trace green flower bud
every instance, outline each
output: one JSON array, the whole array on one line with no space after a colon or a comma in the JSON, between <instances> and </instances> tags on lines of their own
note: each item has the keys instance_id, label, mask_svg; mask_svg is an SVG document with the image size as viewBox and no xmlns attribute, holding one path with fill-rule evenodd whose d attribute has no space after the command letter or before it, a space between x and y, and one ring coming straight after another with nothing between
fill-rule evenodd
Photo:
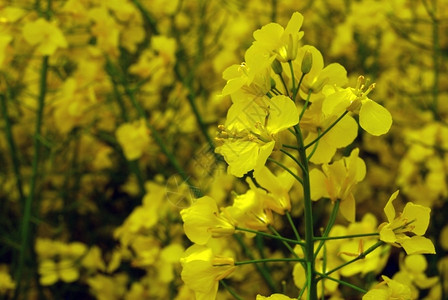
<instances>
[{"instance_id":1,"label":"green flower bud","mask_svg":"<svg viewBox=\"0 0 448 300\"><path fill-rule=\"evenodd\" d=\"M312 67L312 60L313 60L311 52L310 52L307 50L304 55L303 60L302 58L301 70L303 74L305 74L309 73Z\"/></svg>"},{"instance_id":2,"label":"green flower bud","mask_svg":"<svg viewBox=\"0 0 448 300\"><path fill-rule=\"evenodd\" d=\"M276 59L272 62L271 66L274 72L274 73L279 74L281 74L283 70L282 67L281 63Z\"/></svg>"}]
</instances>

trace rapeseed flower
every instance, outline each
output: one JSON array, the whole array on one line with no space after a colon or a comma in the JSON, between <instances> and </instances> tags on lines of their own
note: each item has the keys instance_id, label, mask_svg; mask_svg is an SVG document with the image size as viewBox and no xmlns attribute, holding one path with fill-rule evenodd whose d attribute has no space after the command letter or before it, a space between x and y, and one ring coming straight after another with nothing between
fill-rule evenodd
<instances>
[{"instance_id":1,"label":"rapeseed flower","mask_svg":"<svg viewBox=\"0 0 448 300\"><path fill-rule=\"evenodd\" d=\"M183 257L180 260L183 268L181 274L182 279L188 287L194 291L197 300L204 300L215 299L219 284L219 280L226 278L228 276L234 271L235 267L233 258L214 255L211 248L201 245L193 245L186 250Z\"/></svg>"},{"instance_id":2,"label":"rapeseed flower","mask_svg":"<svg viewBox=\"0 0 448 300\"><path fill-rule=\"evenodd\" d=\"M185 233L190 240L195 243L200 245L204 245L213 237L215 238L234 234L235 226L229 217L224 214L219 212L216 202L213 198L206 196L196 200L189 208L184 209L180 212L184 225L183 225Z\"/></svg>"},{"instance_id":3,"label":"rapeseed flower","mask_svg":"<svg viewBox=\"0 0 448 300\"><path fill-rule=\"evenodd\" d=\"M397 191L391 195L384 209L388 222L384 222L379 226L380 240L381 240L394 246L403 247L408 255L415 254L435 254L435 249L431 240L422 236L425 234L429 224L431 209L423 206L414 204L410 202L406 204L402 213L397 215L394 207L392 203L397 198L399 191Z\"/></svg>"},{"instance_id":4,"label":"rapeseed flower","mask_svg":"<svg viewBox=\"0 0 448 300\"><path fill-rule=\"evenodd\" d=\"M324 197L329 198L333 202L340 198L340 210L342 214L348 221L353 222L355 221L355 214L356 206L355 199L353 195L353 190L357 183L364 179L366 172L366 167L364 161L358 156L359 152L359 148L355 148L351 153L349 157L345 157L331 164L322 164L322 172L318 169L314 169L310 171L311 194L311 199L316 201Z\"/></svg>"},{"instance_id":5,"label":"rapeseed flower","mask_svg":"<svg viewBox=\"0 0 448 300\"><path fill-rule=\"evenodd\" d=\"M59 48L66 48L68 44L62 32L59 28L55 23L51 23L43 18L40 18L35 21L27 23L24 26L22 32L25 39L29 44L37 46L37 50L40 54L45 55L51 55Z\"/></svg>"},{"instance_id":6,"label":"rapeseed flower","mask_svg":"<svg viewBox=\"0 0 448 300\"><path fill-rule=\"evenodd\" d=\"M263 166L273 150L279 133L297 124L299 120L299 113L294 103L286 96L280 95L270 98L260 99L260 101L245 102L238 102L233 104L229 109L225 126L220 126L221 131L220 136L217 140L220 145L216 148L216 152L222 154L229 166L227 171L234 176L241 177L248 172Z\"/></svg>"},{"instance_id":7,"label":"rapeseed flower","mask_svg":"<svg viewBox=\"0 0 448 300\"><path fill-rule=\"evenodd\" d=\"M275 56L279 61L284 62L292 61L296 58L299 46L299 41L304 35L303 31L299 31L303 22L303 15L297 12L294 12L285 29L280 25L276 23L269 23L253 33L254 39L253 47L259 48Z\"/></svg>"},{"instance_id":8,"label":"rapeseed flower","mask_svg":"<svg viewBox=\"0 0 448 300\"><path fill-rule=\"evenodd\" d=\"M365 300L407 300L412 299L410 287L403 284L386 276L382 275L383 282L374 287L365 294L362 299Z\"/></svg>"},{"instance_id":9,"label":"rapeseed flower","mask_svg":"<svg viewBox=\"0 0 448 300\"><path fill-rule=\"evenodd\" d=\"M369 133L376 136L384 134L388 132L392 124L392 118L390 112L384 107L367 97L370 92L374 89L375 84L370 85L365 91L365 80L363 76L359 76L356 88L341 88L333 85L328 85L324 87L323 92L326 97L323 103L322 108L323 113L329 115L341 115L346 110L359 113L359 123L362 128Z\"/></svg>"}]
</instances>

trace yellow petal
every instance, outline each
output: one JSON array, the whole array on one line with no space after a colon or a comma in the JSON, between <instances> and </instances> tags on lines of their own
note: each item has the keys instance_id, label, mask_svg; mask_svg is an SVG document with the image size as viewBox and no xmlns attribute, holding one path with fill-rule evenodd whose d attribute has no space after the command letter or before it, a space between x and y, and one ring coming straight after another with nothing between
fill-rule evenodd
<instances>
[{"instance_id":1,"label":"yellow petal","mask_svg":"<svg viewBox=\"0 0 448 300\"><path fill-rule=\"evenodd\" d=\"M386 225L380 231L380 240L384 241L384 242L392 244L396 242L397 239L395 234L391 228Z\"/></svg>"},{"instance_id":2,"label":"yellow petal","mask_svg":"<svg viewBox=\"0 0 448 300\"><path fill-rule=\"evenodd\" d=\"M269 101L269 113L268 122L266 128L271 134L274 134L293 126L299 123L299 113L295 104L290 98L282 95L272 97Z\"/></svg>"},{"instance_id":3,"label":"yellow petal","mask_svg":"<svg viewBox=\"0 0 448 300\"><path fill-rule=\"evenodd\" d=\"M310 179L311 193L311 199L316 201L324 197L328 197L328 193L326 187L326 178L322 171L321 171L317 169L312 169L309 175Z\"/></svg>"},{"instance_id":4,"label":"yellow petal","mask_svg":"<svg viewBox=\"0 0 448 300\"><path fill-rule=\"evenodd\" d=\"M358 127L356 121L352 117L347 115L343 118L326 134L325 139L328 143L333 145L337 148L341 148L346 146L353 142L357 135L358 131Z\"/></svg>"},{"instance_id":5,"label":"yellow petal","mask_svg":"<svg viewBox=\"0 0 448 300\"><path fill-rule=\"evenodd\" d=\"M401 242L399 241L402 246L408 255L415 254L436 254L435 249L433 244L432 241L427 238L420 236L414 236L409 239L407 239Z\"/></svg>"},{"instance_id":6,"label":"yellow petal","mask_svg":"<svg viewBox=\"0 0 448 300\"><path fill-rule=\"evenodd\" d=\"M427 207L421 205L417 205L410 202L406 204L406 205L403 211L402 217L409 222L413 222L410 224L414 229L410 231L418 235L424 235L428 227L430 219L430 215L431 209Z\"/></svg>"},{"instance_id":7,"label":"yellow petal","mask_svg":"<svg viewBox=\"0 0 448 300\"><path fill-rule=\"evenodd\" d=\"M399 193L399 190L398 190L392 194L389 199L387 203L384 208L384 211L385 213L389 223L391 223L395 218L395 208L394 210L393 202L397 197Z\"/></svg>"},{"instance_id":8,"label":"yellow petal","mask_svg":"<svg viewBox=\"0 0 448 300\"><path fill-rule=\"evenodd\" d=\"M346 197L348 198L342 199L342 200L340 204L340 210L342 215L350 222L354 222L355 220L355 215L356 205L355 200L353 194L350 194Z\"/></svg>"},{"instance_id":9,"label":"yellow petal","mask_svg":"<svg viewBox=\"0 0 448 300\"><path fill-rule=\"evenodd\" d=\"M384 134L388 132L392 124L392 117L389 111L385 108L379 104L369 99L363 103L359 113L359 122L361 127L366 131L371 134L376 136Z\"/></svg>"}]
</instances>

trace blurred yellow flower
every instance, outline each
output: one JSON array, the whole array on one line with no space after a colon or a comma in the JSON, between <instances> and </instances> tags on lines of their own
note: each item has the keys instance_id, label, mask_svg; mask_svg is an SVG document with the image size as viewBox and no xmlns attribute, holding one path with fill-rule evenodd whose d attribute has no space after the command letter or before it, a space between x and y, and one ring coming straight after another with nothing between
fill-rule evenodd
<instances>
[{"instance_id":1,"label":"blurred yellow flower","mask_svg":"<svg viewBox=\"0 0 448 300\"><path fill-rule=\"evenodd\" d=\"M382 277L384 281L379 284L370 290L363 296L362 300L408 300L412 299L411 296L411 291L409 287L397 281L393 280L388 277L383 275Z\"/></svg>"},{"instance_id":2,"label":"blurred yellow flower","mask_svg":"<svg viewBox=\"0 0 448 300\"><path fill-rule=\"evenodd\" d=\"M265 297L267 296L258 295L256 296L256 300L292 300L297 298L291 298L285 295L281 294L272 294L271 296Z\"/></svg>"},{"instance_id":3,"label":"blurred yellow flower","mask_svg":"<svg viewBox=\"0 0 448 300\"><path fill-rule=\"evenodd\" d=\"M22 32L25 39L29 44L33 45L37 45L37 51L44 55L51 55L59 48L67 48L67 42L61 30L57 27L55 23L51 23L41 17L35 21L27 23L24 26Z\"/></svg>"},{"instance_id":4,"label":"blurred yellow flower","mask_svg":"<svg viewBox=\"0 0 448 300\"><path fill-rule=\"evenodd\" d=\"M131 123L125 123L119 126L116 132L116 136L119 144L122 146L126 159L130 160L134 160L140 158L143 154L144 150L149 146L150 139L148 130L146 126L145 120L141 119Z\"/></svg>"}]
</instances>

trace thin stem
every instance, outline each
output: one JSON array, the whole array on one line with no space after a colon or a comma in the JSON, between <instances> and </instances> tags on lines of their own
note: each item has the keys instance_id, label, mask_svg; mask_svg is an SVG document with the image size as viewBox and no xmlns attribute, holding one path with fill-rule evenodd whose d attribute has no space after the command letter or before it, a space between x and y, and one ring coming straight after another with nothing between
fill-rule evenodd
<instances>
[{"instance_id":1,"label":"thin stem","mask_svg":"<svg viewBox=\"0 0 448 300\"><path fill-rule=\"evenodd\" d=\"M231 288L227 284L224 280L221 280L219 281L224 288L236 299L239 300L243 300L243 298L241 297Z\"/></svg>"},{"instance_id":2,"label":"thin stem","mask_svg":"<svg viewBox=\"0 0 448 300\"><path fill-rule=\"evenodd\" d=\"M158 33L157 24L155 20L154 19L140 2L141 1L136 0L132 0L132 1L134 4L140 11L146 22L154 35L157 35Z\"/></svg>"},{"instance_id":3,"label":"thin stem","mask_svg":"<svg viewBox=\"0 0 448 300\"><path fill-rule=\"evenodd\" d=\"M334 278L322 273L318 272L315 273L323 278L331 280L343 285L345 285L353 289L362 293L367 293L367 291L357 286L342 280Z\"/></svg>"},{"instance_id":4,"label":"thin stem","mask_svg":"<svg viewBox=\"0 0 448 300\"><path fill-rule=\"evenodd\" d=\"M308 156L307 157L308 162L312 157L317 149L319 142L318 140L314 145L313 149L312 150ZM318 132L318 136L321 132L320 128L319 127L317 130Z\"/></svg>"},{"instance_id":5,"label":"thin stem","mask_svg":"<svg viewBox=\"0 0 448 300\"><path fill-rule=\"evenodd\" d=\"M269 258L265 259L259 259L243 261L239 261L234 263L237 267L237 265L254 264L256 263L275 262L305 262L305 260L304 259L296 258Z\"/></svg>"},{"instance_id":6,"label":"thin stem","mask_svg":"<svg viewBox=\"0 0 448 300\"><path fill-rule=\"evenodd\" d=\"M364 259L365 257L376 249L384 244L384 242L380 240L365 251L363 252L353 259L345 263L344 263L337 267L327 272L325 272L325 275L329 275L334 272L352 263L358 261L356 260Z\"/></svg>"},{"instance_id":7,"label":"thin stem","mask_svg":"<svg viewBox=\"0 0 448 300\"><path fill-rule=\"evenodd\" d=\"M302 170L304 169L303 165L302 164L296 157L285 150L284 149L280 149L280 151L289 157L298 165L299 165Z\"/></svg>"},{"instance_id":8,"label":"thin stem","mask_svg":"<svg viewBox=\"0 0 448 300\"><path fill-rule=\"evenodd\" d=\"M268 158L268 160L276 164L285 170L290 174L299 182L302 184L303 184L302 179L295 174L287 167L281 163L271 158Z\"/></svg>"},{"instance_id":9,"label":"thin stem","mask_svg":"<svg viewBox=\"0 0 448 300\"><path fill-rule=\"evenodd\" d=\"M289 98L290 96L289 91L288 89L285 81L284 78L281 73L279 74L278 74L286 92L286 94Z\"/></svg>"},{"instance_id":10,"label":"thin stem","mask_svg":"<svg viewBox=\"0 0 448 300\"><path fill-rule=\"evenodd\" d=\"M299 117L299 122L300 122L308 106L310 98L312 91L311 89L310 89L307 96L306 100Z\"/></svg>"},{"instance_id":11,"label":"thin stem","mask_svg":"<svg viewBox=\"0 0 448 300\"><path fill-rule=\"evenodd\" d=\"M306 288L308 284L307 280L304 285L300 291L298 296L297 299L299 300L301 299L303 295L306 290Z\"/></svg>"},{"instance_id":12,"label":"thin stem","mask_svg":"<svg viewBox=\"0 0 448 300\"><path fill-rule=\"evenodd\" d=\"M282 241L282 242L285 246L291 253L294 257L298 258L298 256L294 250L286 241ZM279 237L281 237L281 236L273 226L269 225L268 226L268 227L273 233Z\"/></svg>"},{"instance_id":13,"label":"thin stem","mask_svg":"<svg viewBox=\"0 0 448 300\"><path fill-rule=\"evenodd\" d=\"M327 225L325 231L324 229L323 237L327 237L332 228L334 224L338 213L340 202L339 198L334 204L332 212L330 216L329 221ZM320 250L323 246L325 242L326 241L322 239L319 244L316 250L315 251L314 255L317 256Z\"/></svg>"},{"instance_id":14,"label":"thin stem","mask_svg":"<svg viewBox=\"0 0 448 300\"><path fill-rule=\"evenodd\" d=\"M15 281L17 284L15 294L16 300L20 292L23 281L23 272L25 261L27 257L27 252L31 246L29 241L31 228L31 212L33 207L33 203L36 199L35 191L36 183L38 176L38 170L40 155L40 141L38 137L41 135L42 119L44 106L47 90L47 77L49 62L49 56L44 56L42 60L39 87L38 104L35 127L35 132L33 137L34 153L32 163L32 172L29 187L28 196L25 201L21 226L21 243L18 266ZM39 213L35 210L34 210L36 215Z\"/></svg>"},{"instance_id":15,"label":"thin stem","mask_svg":"<svg viewBox=\"0 0 448 300\"><path fill-rule=\"evenodd\" d=\"M272 293L276 293L278 290L274 281L271 276L270 272L267 271L262 265L256 264L255 263L255 267L268 286L270 290ZM251 251L247 245L246 245L241 236L242 235L234 234L233 236L240 246L242 248L243 252L249 259L254 260L254 256L252 255Z\"/></svg>"},{"instance_id":16,"label":"thin stem","mask_svg":"<svg viewBox=\"0 0 448 300\"><path fill-rule=\"evenodd\" d=\"M286 144L282 144L282 147L291 149L298 150L297 146L290 145Z\"/></svg>"},{"instance_id":17,"label":"thin stem","mask_svg":"<svg viewBox=\"0 0 448 300\"><path fill-rule=\"evenodd\" d=\"M8 112L7 103L9 96L10 92L9 91L9 87L7 87L7 95L0 94L0 102L3 120L5 120L5 133L11 156L13 171L15 176L17 189L19 193L20 202L23 206L25 201L25 197L23 189L22 177L20 173L20 166L17 149L12 132L12 127Z\"/></svg>"},{"instance_id":18,"label":"thin stem","mask_svg":"<svg viewBox=\"0 0 448 300\"><path fill-rule=\"evenodd\" d=\"M292 90L293 94L292 96L292 100L295 104L295 99L298 89L295 85L295 77L292 64L292 61L288 61L288 64L290 69L292 81Z\"/></svg>"},{"instance_id":19,"label":"thin stem","mask_svg":"<svg viewBox=\"0 0 448 300\"><path fill-rule=\"evenodd\" d=\"M432 35L433 41L433 70L434 74L432 94L433 98L431 109L435 120L439 120L440 118L438 111L438 106L439 84L439 59L440 55L439 34L439 21L436 17L437 1L433 1L433 6L432 15L433 37Z\"/></svg>"},{"instance_id":20,"label":"thin stem","mask_svg":"<svg viewBox=\"0 0 448 300\"><path fill-rule=\"evenodd\" d=\"M318 137L311 142L305 146L303 147L306 149L308 148L318 141L328 132L346 115L347 115L348 111L345 111L340 117L327 128L321 133L323 134L318 135Z\"/></svg>"},{"instance_id":21,"label":"thin stem","mask_svg":"<svg viewBox=\"0 0 448 300\"><path fill-rule=\"evenodd\" d=\"M380 234L378 233L370 233L366 234L358 234L352 235L338 236L332 237L334 236L328 237L314 237L314 240L330 240L345 239L356 238L373 236L377 236Z\"/></svg>"},{"instance_id":22,"label":"thin stem","mask_svg":"<svg viewBox=\"0 0 448 300\"><path fill-rule=\"evenodd\" d=\"M297 240L297 241L301 241L301 239L296 227L289 211L286 211L285 213L289 223L292 229ZM301 243L299 244L304 244L302 243Z\"/></svg>"},{"instance_id":23,"label":"thin stem","mask_svg":"<svg viewBox=\"0 0 448 300\"><path fill-rule=\"evenodd\" d=\"M284 237L263 232L250 229L246 228L238 227L239 226L235 227L235 230L252 233L267 237L278 240L290 243L301 245L305 244L304 243L300 241L286 238Z\"/></svg>"}]
</instances>

